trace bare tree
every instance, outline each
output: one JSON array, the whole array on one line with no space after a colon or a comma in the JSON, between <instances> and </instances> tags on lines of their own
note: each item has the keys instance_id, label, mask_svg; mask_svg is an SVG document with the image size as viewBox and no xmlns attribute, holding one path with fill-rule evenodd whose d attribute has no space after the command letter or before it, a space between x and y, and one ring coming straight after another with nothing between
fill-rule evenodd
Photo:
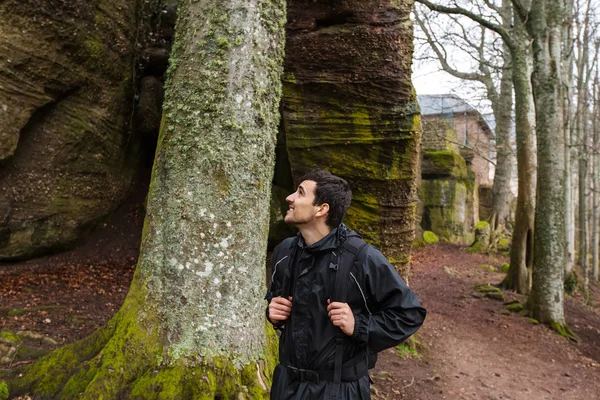
<instances>
[{"instance_id":1,"label":"bare tree","mask_svg":"<svg viewBox=\"0 0 600 400\"><path fill-rule=\"evenodd\" d=\"M531 83L531 64L530 45L531 39L523 24L517 17L513 26L506 26L498 21L500 7L488 0L484 1L486 7L482 7L480 2L471 3L471 8L459 7L455 1L449 6L433 3L427 0L416 0L432 10L442 13L463 15L486 28L495 32L500 36L510 52L512 71L512 79L515 96L515 125L517 140L517 157L519 189L511 249L511 265L503 286L515 290L520 293L528 293L531 286L530 276L533 259L533 244L536 174L536 162L533 103Z\"/></svg>"},{"instance_id":2,"label":"bare tree","mask_svg":"<svg viewBox=\"0 0 600 400\"><path fill-rule=\"evenodd\" d=\"M496 123L495 133L497 158L495 163L495 173L493 185L493 202L489 220L493 230L501 230L506 223L510 213L510 184L512 169L512 152L510 146L511 113L513 104L510 53L506 45L502 42L498 45L492 35L498 38L495 33L480 25L475 25L476 30L464 25L464 21L453 15L446 16L453 22L452 26L459 32L441 32L442 38L437 37L435 30L431 28L431 20L427 14L421 13L416 6L414 10L415 19L424 35L427 44L433 53L442 70L459 79L481 83L485 89L487 98L490 102ZM448 54L448 47L461 49L463 54L471 59L478 65L478 71L462 71L453 66ZM511 9L510 2L506 1L498 10L502 19L502 25L506 27L511 24ZM499 74L500 85L498 90L494 74ZM499 64L489 55L494 52L499 54L494 58L499 58ZM438 17L435 23L439 23Z\"/></svg>"}]
</instances>

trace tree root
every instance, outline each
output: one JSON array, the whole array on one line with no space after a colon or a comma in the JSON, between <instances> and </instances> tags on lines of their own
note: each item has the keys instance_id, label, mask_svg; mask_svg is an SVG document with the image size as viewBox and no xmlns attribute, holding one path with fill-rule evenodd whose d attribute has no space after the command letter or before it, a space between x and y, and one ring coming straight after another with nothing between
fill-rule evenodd
<instances>
[{"instance_id":1,"label":"tree root","mask_svg":"<svg viewBox=\"0 0 600 400\"><path fill-rule=\"evenodd\" d=\"M579 338L573 333L566 323L561 323L554 321L550 321L548 324L552 329L560 335L570 340L577 342L579 342Z\"/></svg>"}]
</instances>

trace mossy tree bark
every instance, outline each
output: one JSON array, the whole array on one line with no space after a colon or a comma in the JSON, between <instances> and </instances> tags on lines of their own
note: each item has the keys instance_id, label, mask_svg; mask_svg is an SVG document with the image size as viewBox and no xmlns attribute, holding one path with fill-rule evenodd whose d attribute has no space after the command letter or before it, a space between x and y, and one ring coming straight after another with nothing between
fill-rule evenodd
<instances>
[{"instance_id":1,"label":"mossy tree bark","mask_svg":"<svg viewBox=\"0 0 600 400\"><path fill-rule=\"evenodd\" d=\"M561 48L563 13L563 3L558 0L537 0L532 2L531 10L520 9L520 14L532 39L534 66L532 81L535 102L538 157L538 176L534 241L535 239L532 291L528 299L528 306L534 318L549 325L563 336L574 336L566 324L564 313L563 267L565 238L564 232L564 144L562 131L561 76Z\"/></svg>"},{"instance_id":2,"label":"mossy tree bark","mask_svg":"<svg viewBox=\"0 0 600 400\"><path fill-rule=\"evenodd\" d=\"M513 65L512 76L515 93L515 120L517 148L518 194L510 257L510 268L505 279L502 284L503 288L511 289L523 294L529 293L531 286L531 275L533 260L533 248L535 207L536 170L535 133L534 129L535 121L531 82L531 59L528 35L522 22L516 16L513 33L515 39L511 49Z\"/></svg>"},{"instance_id":3,"label":"mossy tree bark","mask_svg":"<svg viewBox=\"0 0 600 400\"><path fill-rule=\"evenodd\" d=\"M148 212L145 223L140 257L130 291L121 310L105 327L82 341L62 348L41 359L18 378L7 381L11 397L28 391L36 398L143 399L264 398L269 384L263 370L273 366L274 356L268 345L263 308L264 257L269 219L269 198L273 169L283 52L285 9L283 1L185 1L181 2L165 99L163 120L148 199Z\"/></svg>"}]
</instances>

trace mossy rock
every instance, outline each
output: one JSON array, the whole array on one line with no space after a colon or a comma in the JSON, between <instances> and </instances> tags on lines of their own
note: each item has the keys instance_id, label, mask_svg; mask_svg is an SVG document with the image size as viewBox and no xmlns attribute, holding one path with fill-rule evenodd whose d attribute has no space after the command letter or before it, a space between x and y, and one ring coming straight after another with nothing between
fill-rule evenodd
<instances>
[{"instance_id":1,"label":"mossy rock","mask_svg":"<svg viewBox=\"0 0 600 400\"><path fill-rule=\"evenodd\" d=\"M474 286L475 292L481 297L485 297L497 300L504 300L504 295L502 291L498 287L494 286L489 283L485 283L483 284L479 284Z\"/></svg>"},{"instance_id":2,"label":"mossy rock","mask_svg":"<svg viewBox=\"0 0 600 400\"><path fill-rule=\"evenodd\" d=\"M44 348L40 347L28 346L20 346L16 354L14 361L15 362L30 360L35 360L45 355L51 351L51 349Z\"/></svg>"},{"instance_id":3,"label":"mossy rock","mask_svg":"<svg viewBox=\"0 0 600 400\"><path fill-rule=\"evenodd\" d=\"M489 233L490 227L489 222L481 220L475 224L474 229L477 231L488 231Z\"/></svg>"},{"instance_id":4,"label":"mossy rock","mask_svg":"<svg viewBox=\"0 0 600 400\"><path fill-rule=\"evenodd\" d=\"M506 251L510 248L510 244L511 244L510 240L506 238L501 238L503 239L498 240L497 247L498 250L502 251Z\"/></svg>"},{"instance_id":5,"label":"mossy rock","mask_svg":"<svg viewBox=\"0 0 600 400\"><path fill-rule=\"evenodd\" d=\"M487 252L487 248L480 242L476 242L466 250L470 253L485 253Z\"/></svg>"},{"instance_id":6,"label":"mossy rock","mask_svg":"<svg viewBox=\"0 0 600 400\"><path fill-rule=\"evenodd\" d=\"M508 263L503 263L500 268L501 271L505 273L509 273L508 272L510 268L510 264Z\"/></svg>"},{"instance_id":7,"label":"mossy rock","mask_svg":"<svg viewBox=\"0 0 600 400\"><path fill-rule=\"evenodd\" d=\"M0 88L13 88L0 91L0 103L4 109L0 125L0 260L26 259L71 247L84 240L100 221L116 209L128 193L138 162L138 136L129 134L132 111L134 50L137 29L144 24L136 18L140 9L135 1L100 0L93 2L74 0L67 5L54 2L0 2L0 12L3 16L0 46L3 50L3 59L13 61L3 64L0 76Z\"/></svg>"},{"instance_id":8,"label":"mossy rock","mask_svg":"<svg viewBox=\"0 0 600 400\"><path fill-rule=\"evenodd\" d=\"M458 153L448 150L441 150L443 151L427 152L423 152L422 171L422 175L424 179L430 178L451 177L459 180L468 178L470 174L464 158Z\"/></svg>"},{"instance_id":9,"label":"mossy rock","mask_svg":"<svg viewBox=\"0 0 600 400\"><path fill-rule=\"evenodd\" d=\"M459 244L473 243L473 235L471 231L473 220L473 193L466 181L459 181L451 179L423 179L419 189L419 196L423 204L423 213L421 219L421 225L424 230L431 230L448 242Z\"/></svg>"},{"instance_id":10,"label":"mossy rock","mask_svg":"<svg viewBox=\"0 0 600 400\"><path fill-rule=\"evenodd\" d=\"M493 265L481 264L483 265L479 265L479 268L492 272L496 272L497 271L496 267L492 266Z\"/></svg>"},{"instance_id":11,"label":"mossy rock","mask_svg":"<svg viewBox=\"0 0 600 400\"><path fill-rule=\"evenodd\" d=\"M3 330L1 331L0 332L0 342L3 342L9 344L18 344L21 342L21 338L18 336L13 332L9 330Z\"/></svg>"},{"instance_id":12,"label":"mossy rock","mask_svg":"<svg viewBox=\"0 0 600 400\"><path fill-rule=\"evenodd\" d=\"M435 244L439 242L439 240L438 236L434 233L430 231L425 231L423 234L423 239L426 244Z\"/></svg>"},{"instance_id":13,"label":"mossy rock","mask_svg":"<svg viewBox=\"0 0 600 400\"><path fill-rule=\"evenodd\" d=\"M517 313L521 312L524 308L523 304L517 301L511 301L513 302L506 303L504 304L504 308L509 311L512 312Z\"/></svg>"}]
</instances>

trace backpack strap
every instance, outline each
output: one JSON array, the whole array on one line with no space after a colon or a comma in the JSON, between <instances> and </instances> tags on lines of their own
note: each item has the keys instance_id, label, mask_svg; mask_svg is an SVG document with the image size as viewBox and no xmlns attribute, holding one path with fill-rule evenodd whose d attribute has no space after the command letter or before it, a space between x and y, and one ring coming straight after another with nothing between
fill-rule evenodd
<instances>
[{"instance_id":1,"label":"backpack strap","mask_svg":"<svg viewBox=\"0 0 600 400\"><path fill-rule=\"evenodd\" d=\"M357 256L367 243L359 236L349 236L343 243L337 256L337 268L334 268L335 274L334 285L334 289L331 301L346 303L347 291L350 280L350 271ZM334 372L333 384L340 384L342 375L342 368L343 346L346 335L340 329L337 334L336 341Z\"/></svg>"}]
</instances>

